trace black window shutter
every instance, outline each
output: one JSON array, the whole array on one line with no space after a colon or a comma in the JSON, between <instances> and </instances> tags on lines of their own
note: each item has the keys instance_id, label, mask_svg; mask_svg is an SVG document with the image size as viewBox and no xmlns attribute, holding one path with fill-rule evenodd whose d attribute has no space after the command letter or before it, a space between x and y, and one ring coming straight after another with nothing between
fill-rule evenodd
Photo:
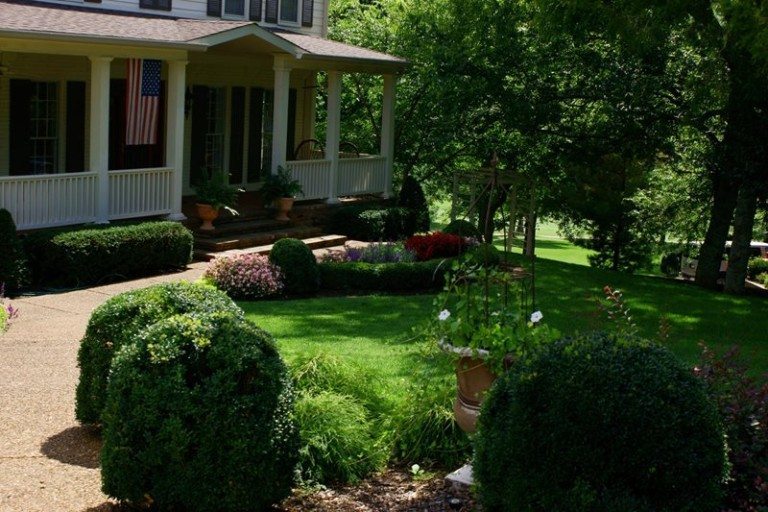
<instances>
[{"instance_id":1,"label":"black window shutter","mask_svg":"<svg viewBox=\"0 0 768 512\"><path fill-rule=\"evenodd\" d=\"M288 120L287 147L287 151L286 160L292 160L295 149L296 116L297 110L297 89L290 89L289 94Z\"/></svg>"},{"instance_id":2,"label":"black window shutter","mask_svg":"<svg viewBox=\"0 0 768 512\"><path fill-rule=\"evenodd\" d=\"M207 131L208 117L208 106L210 91L208 87L204 86L193 86L193 93L191 136L190 175L190 181L192 185L199 184L205 165L205 140Z\"/></svg>"},{"instance_id":3,"label":"black window shutter","mask_svg":"<svg viewBox=\"0 0 768 512\"><path fill-rule=\"evenodd\" d=\"M268 23L277 23L278 17L278 0L266 0L265 21Z\"/></svg>"},{"instance_id":4,"label":"black window shutter","mask_svg":"<svg viewBox=\"0 0 768 512\"><path fill-rule=\"evenodd\" d=\"M109 169L125 169L129 168L127 157L126 134L126 79L111 79L110 82L109 104L110 102L109 127Z\"/></svg>"},{"instance_id":5,"label":"black window shutter","mask_svg":"<svg viewBox=\"0 0 768 512\"><path fill-rule=\"evenodd\" d=\"M250 0L249 19L252 21L261 21L262 17L262 0Z\"/></svg>"},{"instance_id":6,"label":"black window shutter","mask_svg":"<svg viewBox=\"0 0 768 512\"><path fill-rule=\"evenodd\" d=\"M30 137L31 133L31 99L32 85L30 80L11 79L10 83L9 142L9 171L11 175L24 175L32 173L30 161L31 155Z\"/></svg>"},{"instance_id":7,"label":"black window shutter","mask_svg":"<svg viewBox=\"0 0 768 512\"><path fill-rule=\"evenodd\" d=\"M85 82L79 81L68 81L66 88L66 137L65 160L65 168L66 172L81 172L85 170L85 113L86 109Z\"/></svg>"},{"instance_id":8,"label":"black window shutter","mask_svg":"<svg viewBox=\"0 0 768 512\"><path fill-rule=\"evenodd\" d=\"M307 27L313 27L314 4L314 0L302 0L302 26Z\"/></svg>"},{"instance_id":9,"label":"black window shutter","mask_svg":"<svg viewBox=\"0 0 768 512\"><path fill-rule=\"evenodd\" d=\"M261 178L262 164L262 149L263 143L262 139L263 135L262 131L264 99L264 90L260 88L251 88L250 93L249 124L248 151L249 156L248 161L248 182L257 182Z\"/></svg>"},{"instance_id":10,"label":"black window shutter","mask_svg":"<svg viewBox=\"0 0 768 512\"><path fill-rule=\"evenodd\" d=\"M207 15L210 16L220 17L222 9L222 3L221 5L222 0L207 0Z\"/></svg>"},{"instance_id":11,"label":"black window shutter","mask_svg":"<svg viewBox=\"0 0 768 512\"><path fill-rule=\"evenodd\" d=\"M234 184L238 184L242 183L243 174L244 150L244 132L245 110L245 87L232 87L231 92L230 138L229 168L230 176L230 183Z\"/></svg>"}]
</instances>

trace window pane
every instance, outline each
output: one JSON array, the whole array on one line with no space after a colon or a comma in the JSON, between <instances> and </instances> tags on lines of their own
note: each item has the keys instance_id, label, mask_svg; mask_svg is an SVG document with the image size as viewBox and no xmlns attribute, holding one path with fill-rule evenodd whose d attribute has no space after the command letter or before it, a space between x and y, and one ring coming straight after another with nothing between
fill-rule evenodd
<instances>
[{"instance_id":1,"label":"window pane","mask_svg":"<svg viewBox=\"0 0 768 512\"><path fill-rule=\"evenodd\" d=\"M281 6L280 19L284 21L294 22L298 22L298 0L281 0Z\"/></svg>"},{"instance_id":2,"label":"window pane","mask_svg":"<svg viewBox=\"0 0 768 512\"><path fill-rule=\"evenodd\" d=\"M245 13L245 0L225 0L225 13L227 14L243 16Z\"/></svg>"},{"instance_id":3,"label":"window pane","mask_svg":"<svg viewBox=\"0 0 768 512\"><path fill-rule=\"evenodd\" d=\"M30 109L32 116L31 123L30 146L31 150L29 166L33 174L55 173L57 169L57 158L58 140L57 135L58 117L57 84L53 82L33 82Z\"/></svg>"}]
</instances>

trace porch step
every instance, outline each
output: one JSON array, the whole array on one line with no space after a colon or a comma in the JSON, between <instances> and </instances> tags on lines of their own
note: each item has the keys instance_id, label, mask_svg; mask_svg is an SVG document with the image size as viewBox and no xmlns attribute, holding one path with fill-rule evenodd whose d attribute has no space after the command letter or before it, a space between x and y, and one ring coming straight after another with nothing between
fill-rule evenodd
<instances>
[{"instance_id":1,"label":"porch step","mask_svg":"<svg viewBox=\"0 0 768 512\"><path fill-rule=\"evenodd\" d=\"M240 231L221 236L205 237L196 237L195 243L195 247L209 252L221 252L236 249L241 249L265 245L272 243L277 240L283 238L295 238L304 239L319 235L323 232L320 228L303 226L292 226L273 230L251 231Z\"/></svg>"},{"instance_id":2,"label":"porch step","mask_svg":"<svg viewBox=\"0 0 768 512\"><path fill-rule=\"evenodd\" d=\"M233 249L219 252L207 251L200 249L195 249L195 259L201 261L209 261L216 257L226 257L244 254L255 254L268 255L272 249L274 243L264 245L252 246L247 248ZM341 235L323 235L319 236L303 237L292 235L279 236L272 241L276 242L279 238L299 238L313 251L320 249L331 247L339 247L344 245L348 238Z\"/></svg>"},{"instance_id":3,"label":"porch step","mask_svg":"<svg viewBox=\"0 0 768 512\"><path fill-rule=\"evenodd\" d=\"M225 222L215 223L215 230L200 230L199 228L194 230L195 238L203 239L224 238L230 235L245 233L254 233L285 230L294 226L289 222L279 221L271 219L263 219L256 218L252 219L244 219L242 220L232 219Z\"/></svg>"}]
</instances>

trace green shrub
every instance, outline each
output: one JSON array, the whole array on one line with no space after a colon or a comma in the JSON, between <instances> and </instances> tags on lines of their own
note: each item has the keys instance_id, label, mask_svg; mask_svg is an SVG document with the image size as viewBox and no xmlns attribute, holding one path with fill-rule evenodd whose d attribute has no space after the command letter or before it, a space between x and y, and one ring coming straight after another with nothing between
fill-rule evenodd
<instances>
[{"instance_id":1,"label":"green shrub","mask_svg":"<svg viewBox=\"0 0 768 512\"><path fill-rule=\"evenodd\" d=\"M300 460L299 464L301 479L306 482L319 483L332 483L355 482L382 467L386 460L386 452L376 438L373 424L364 406L352 397L328 391L322 391L318 393L301 393L296 401L295 410L295 418L298 425L301 439Z\"/></svg>"},{"instance_id":2,"label":"green shrub","mask_svg":"<svg viewBox=\"0 0 768 512\"><path fill-rule=\"evenodd\" d=\"M718 414L698 379L666 347L635 339L618 340L607 334L597 333L547 344L539 353L516 363L508 374L498 380L484 404L479 420L474 469L484 510L552 510L622 512L645 511L693 512L714 510L721 496L725 467L724 437Z\"/></svg>"},{"instance_id":3,"label":"green shrub","mask_svg":"<svg viewBox=\"0 0 768 512\"><path fill-rule=\"evenodd\" d=\"M768 273L762 273L764 274L760 274L757 278L762 285L768 287Z\"/></svg>"},{"instance_id":4,"label":"green shrub","mask_svg":"<svg viewBox=\"0 0 768 512\"><path fill-rule=\"evenodd\" d=\"M472 223L463 219L457 219L450 222L442 231L442 232L459 236L473 238L481 240L482 236L477 227Z\"/></svg>"},{"instance_id":5,"label":"green shrub","mask_svg":"<svg viewBox=\"0 0 768 512\"><path fill-rule=\"evenodd\" d=\"M338 209L330 218L328 229L335 233L347 236L351 239L364 241L401 240L414 234L417 230L417 212L408 208L398 207L386 207L352 206Z\"/></svg>"},{"instance_id":6,"label":"green shrub","mask_svg":"<svg viewBox=\"0 0 768 512\"><path fill-rule=\"evenodd\" d=\"M750 279L756 279L760 275L768 272L768 260L760 257L754 257L749 260L748 267L748 271Z\"/></svg>"},{"instance_id":7,"label":"green shrub","mask_svg":"<svg viewBox=\"0 0 768 512\"><path fill-rule=\"evenodd\" d=\"M662 256L660 264L660 269L663 274L669 277L675 277L680 274L683 254L681 250L675 252L667 253Z\"/></svg>"},{"instance_id":8,"label":"green shrub","mask_svg":"<svg viewBox=\"0 0 768 512\"><path fill-rule=\"evenodd\" d=\"M24 244L32 267L33 280L39 284L65 286L75 286L127 279L185 267L191 260L192 255L193 237L190 231L177 222L144 222L146 223L117 226L101 226L85 228L44 230L30 235Z\"/></svg>"},{"instance_id":9,"label":"green shrub","mask_svg":"<svg viewBox=\"0 0 768 512\"><path fill-rule=\"evenodd\" d=\"M290 363L291 372L297 391L313 394L324 392L331 392L352 397L374 415L381 415L389 411L390 405L381 390L381 383L368 370L337 356L323 353L302 354Z\"/></svg>"},{"instance_id":10,"label":"green shrub","mask_svg":"<svg viewBox=\"0 0 768 512\"><path fill-rule=\"evenodd\" d=\"M110 366L114 355L122 346L132 341L140 330L160 320L180 313L203 313L223 311L242 317L242 312L226 294L211 287L180 282L157 285L121 294L110 299L94 311L90 319L78 353L78 364L80 368L80 377L76 392L76 418L83 423L100 423L103 410Z\"/></svg>"},{"instance_id":11,"label":"green shrub","mask_svg":"<svg viewBox=\"0 0 768 512\"><path fill-rule=\"evenodd\" d=\"M101 462L103 491L112 497L135 504L151 501L156 509L195 511L265 511L290 493L298 455L298 435L291 417L293 390L285 367L269 334L228 312L197 315L177 315L153 324L120 350L113 362L107 395Z\"/></svg>"},{"instance_id":12,"label":"green shrub","mask_svg":"<svg viewBox=\"0 0 768 512\"><path fill-rule=\"evenodd\" d=\"M298 239L285 238L275 243L269 255L269 261L277 266L283 271L285 290L289 295L308 295L317 292L319 285L319 274L317 261L313 253L305 243Z\"/></svg>"},{"instance_id":13,"label":"green shrub","mask_svg":"<svg viewBox=\"0 0 768 512\"><path fill-rule=\"evenodd\" d=\"M445 282L445 273L449 270L451 265L449 260L433 260L424 262L375 264L354 262L338 263L329 262L319 264L321 283L322 288L328 290L399 291L407 291L441 289Z\"/></svg>"},{"instance_id":14,"label":"green shrub","mask_svg":"<svg viewBox=\"0 0 768 512\"><path fill-rule=\"evenodd\" d=\"M411 175L409 174L405 176L398 198L398 205L408 209L414 217L414 226L415 232L425 232L430 230L430 218L427 200L420 183ZM404 237L410 236L414 233L404 233Z\"/></svg>"},{"instance_id":15,"label":"green shrub","mask_svg":"<svg viewBox=\"0 0 768 512\"><path fill-rule=\"evenodd\" d=\"M19 289L28 284L28 269L26 260L21 243L17 235L16 226L12 217L9 211L5 209L0 209L0 287L3 287L4 292L11 293Z\"/></svg>"},{"instance_id":16,"label":"green shrub","mask_svg":"<svg viewBox=\"0 0 768 512\"><path fill-rule=\"evenodd\" d=\"M467 252L465 257L470 258L475 263L480 265L497 266L502 262L502 254L494 245L486 243L481 243Z\"/></svg>"}]
</instances>

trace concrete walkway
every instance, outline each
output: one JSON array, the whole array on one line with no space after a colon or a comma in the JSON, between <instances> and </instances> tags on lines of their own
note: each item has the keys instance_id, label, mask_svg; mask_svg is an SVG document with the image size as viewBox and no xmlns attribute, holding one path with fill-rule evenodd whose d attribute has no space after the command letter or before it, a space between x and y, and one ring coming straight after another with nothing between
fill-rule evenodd
<instances>
[{"instance_id":1,"label":"concrete walkway","mask_svg":"<svg viewBox=\"0 0 768 512\"><path fill-rule=\"evenodd\" d=\"M195 263L182 272L70 292L22 297L11 302L20 309L20 314L6 333L0 336L0 512L103 512L111 509L106 496L101 493L98 455L100 443L95 433L79 425L74 418L75 389L79 373L76 360L79 342L84 333L91 312L110 297L122 292L164 282L183 280L195 281L203 274L206 263Z\"/></svg>"}]
</instances>

